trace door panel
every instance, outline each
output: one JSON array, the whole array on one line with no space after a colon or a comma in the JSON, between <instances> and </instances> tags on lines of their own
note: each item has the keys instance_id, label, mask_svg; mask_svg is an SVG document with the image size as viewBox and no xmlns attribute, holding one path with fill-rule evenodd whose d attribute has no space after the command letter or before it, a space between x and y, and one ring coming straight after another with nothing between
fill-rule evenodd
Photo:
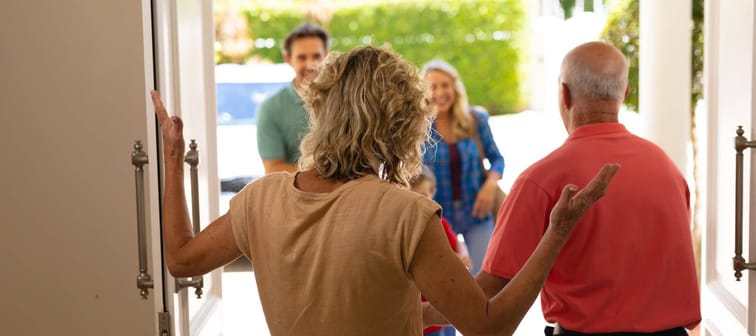
<instances>
[{"instance_id":1,"label":"door panel","mask_svg":"<svg viewBox=\"0 0 756 336\"><path fill-rule=\"evenodd\" d=\"M5 155L0 166L1 201L0 260L3 270L3 301L6 305L0 318L3 335L150 335L156 333L157 311L162 310L161 270L160 255L151 250L160 243L150 239L148 255L149 271L156 285L144 301L136 287L138 264L134 168L129 161L135 139L141 139L151 162L145 166L146 212L148 224L158 218L157 179L154 122L146 93L152 80L149 43L149 1L116 1L79 0L75 1L5 1L0 17L0 40L3 46L3 60L0 64L0 127ZM148 229L147 238L151 238L156 231Z\"/></svg>"},{"instance_id":2,"label":"door panel","mask_svg":"<svg viewBox=\"0 0 756 336\"><path fill-rule=\"evenodd\" d=\"M736 126L743 125L749 138L753 138L755 126L753 95L754 89L754 54L753 49L754 33L754 6L752 1L706 1L706 54L705 58L706 84L707 133L704 138L707 143L707 152L700 164L707 167L705 189L702 194L706 196L706 227L703 237L704 250L702 284L704 331L705 335L755 335L753 326L754 310L749 302L753 300L756 277L751 274L745 274L741 281L735 281L732 260L734 255L735 191L735 152L733 144ZM744 253L748 255L749 235L756 221L750 218L749 209L756 201L756 188L749 187L754 178L750 163L756 158L751 152L745 160L744 192Z\"/></svg>"}]
</instances>

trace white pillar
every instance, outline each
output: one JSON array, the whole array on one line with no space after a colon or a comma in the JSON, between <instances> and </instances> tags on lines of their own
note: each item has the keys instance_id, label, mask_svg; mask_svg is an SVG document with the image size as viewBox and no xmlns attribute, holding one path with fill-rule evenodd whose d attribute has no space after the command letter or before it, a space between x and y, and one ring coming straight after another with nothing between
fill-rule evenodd
<instances>
[{"instance_id":1,"label":"white pillar","mask_svg":"<svg viewBox=\"0 0 756 336\"><path fill-rule=\"evenodd\" d=\"M689 142L691 73L691 29L692 25L691 14L691 0L640 0L639 47L639 111L644 131L642 135L662 147L677 165L682 172L686 172L687 164L687 151Z\"/></svg>"}]
</instances>

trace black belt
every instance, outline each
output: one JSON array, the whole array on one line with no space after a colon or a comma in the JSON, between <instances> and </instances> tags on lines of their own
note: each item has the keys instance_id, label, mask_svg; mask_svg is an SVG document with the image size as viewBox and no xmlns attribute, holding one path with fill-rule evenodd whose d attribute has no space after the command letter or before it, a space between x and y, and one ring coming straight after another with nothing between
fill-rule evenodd
<instances>
[{"instance_id":1,"label":"black belt","mask_svg":"<svg viewBox=\"0 0 756 336\"><path fill-rule=\"evenodd\" d=\"M545 335L550 336L552 335L557 336L557 335L562 336L684 336L688 335L683 327L679 327L661 331L648 333L630 332L597 333L584 333L568 330L561 327L561 332L557 334L554 334L554 327L548 326L544 329Z\"/></svg>"}]
</instances>

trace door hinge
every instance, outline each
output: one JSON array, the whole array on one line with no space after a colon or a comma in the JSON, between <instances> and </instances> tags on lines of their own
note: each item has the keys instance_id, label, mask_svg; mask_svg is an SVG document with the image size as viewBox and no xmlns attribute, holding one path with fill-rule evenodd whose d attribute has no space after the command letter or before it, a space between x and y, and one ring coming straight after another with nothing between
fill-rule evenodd
<instances>
[{"instance_id":1,"label":"door hinge","mask_svg":"<svg viewBox=\"0 0 756 336\"><path fill-rule=\"evenodd\" d=\"M168 312L159 312L158 315L158 329L159 327L158 334L160 336L171 336L171 320L170 313Z\"/></svg>"}]
</instances>

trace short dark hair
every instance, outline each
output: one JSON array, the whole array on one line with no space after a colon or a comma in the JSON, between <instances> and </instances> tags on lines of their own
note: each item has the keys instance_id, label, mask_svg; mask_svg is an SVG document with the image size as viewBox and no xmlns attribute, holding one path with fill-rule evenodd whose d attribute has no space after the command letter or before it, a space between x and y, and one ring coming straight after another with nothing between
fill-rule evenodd
<instances>
[{"instance_id":1,"label":"short dark hair","mask_svg":"<svg viewBox=\"0 0 756 336\"><path fill-rule=\"evenodd\" d=\"M321 39L323 43L325 50L329 50L330 36L325 30L318 26L308 22L306 22L295 29L287 35L284 41L282 50L284 55L291 55L291 46L293 42L299 39L310 37L316 37Z\"/></svg>"}]
</instances>

